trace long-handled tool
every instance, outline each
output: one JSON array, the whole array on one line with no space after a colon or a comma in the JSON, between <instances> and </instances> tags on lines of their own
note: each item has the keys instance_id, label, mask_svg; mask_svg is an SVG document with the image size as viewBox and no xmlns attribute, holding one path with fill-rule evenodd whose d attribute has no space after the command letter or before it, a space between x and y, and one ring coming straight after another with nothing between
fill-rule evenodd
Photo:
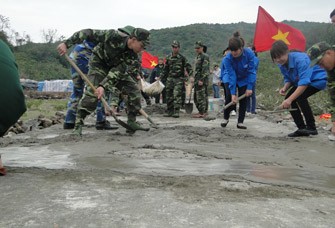
<instances>
[{"instance_id":1,"label":"long-handled tool","mask_svg":"<svg viewBox=\"0 0 335 228\"><path fill-rule=\"evenodd\" d=\"M70 56L66 55L65 56L66 59L77 72L81 77L92 89L95 94L96 89L89 79L86 76L78 67L69 57ZM121 120L116 116L115 112L111 109L106 100L102 97L101 98L101 102L102 100L103 104L105 107L111 114L117 123L124 127L125 128L129 130L133 131L133 128L126 123Z\"/></svg>"},{"instance_id":2,"label":"long-handled tool","mask_svg":"<svg viewBox=\"0 0 335 228\"><path fill-rule=\"evenodd\" d=\"M235 104L232 100L231 102L230 102L222 108L222 110L217 114L219 115L225 110L231 106ZM246 97L246 94L241 95L239 98L238 96L238 101L239 101Z\"/></svg>"},{"instance_id":3,"label":"long-handled tool","mask_svg":"<svg viewBox=\"0 0 335 228\"><path fill-rule=\"evenodd\" d=\"M270 113L268 114L275 113L280 113L288 111L297 111L297 108L293 108L285 109L279 106L279 107L276 108L272 111L265 111L265 113Z\"/></svg>"},{"instance_id":4,"label":"long-handled tool","mask_svg":"<svg viewBox=\"0 0 335 228\"><path fill-rule=\"evenodd\" d=\"M187 114L191 114L193 110L193 103L189 102L191 101L191 97L192 93L193 83L191 83L187 86L186 91L187 89L187 93L189 97L188 103L185 104L185 110Z\"/></svg>"}]
</instances>

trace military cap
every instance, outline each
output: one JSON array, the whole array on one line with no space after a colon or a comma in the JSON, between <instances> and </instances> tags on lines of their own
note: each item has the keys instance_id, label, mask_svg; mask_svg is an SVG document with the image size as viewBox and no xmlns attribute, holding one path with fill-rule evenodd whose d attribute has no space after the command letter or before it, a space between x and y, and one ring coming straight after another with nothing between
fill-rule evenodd
<instances>
[{"instance_id":1,"label":"military cap","mask_svg":"<svg viewBox=\"0 0 335 228\"><path fill-rule=\"evenodd\" d=\"M322 58L325 52L330 49L332 48L328 43L324 42L321 42L314 44L312 47L307 50L307 53L311 60L311 64L309 65L313 66L317 64Z\"/></svg>"},{"instance_id":2,"label":"military cap","mask_svg":"<svg viewBox=\"0 0 335 228\"><path fill-rule=\"evenodd\" d=\"M128 25L122 28L118 28L119 31L124 33L128 35L131 35L132 32L135 28L132 26Z\"/></svg>"},{"instance_id":3,"label":"military cap","mask_svg":"<svg viewBox=\"0 0 335 228\"><path fill-rule=\"evenodd\" d=\"M132 31L131 36L136 38L139 41L143 42L144 46L149 45L150 42L149 41L150 32L142 28L136 28Z\"/></svg>"},{"instance_id":4,"label":"military cap","mask_svg":"<svg viewBox=\"0 0 335 228\"><path fill-rule=\"evenodd\" d=\"M195 42L195 48L198 48L206 46L201 42L203 41L199 41Z\"/></svg>"},{"instance_id":5,"label":"military cap","mask_svg":"<svg viewBox=\"0 0 335 228\"><path fill-rule=\"evenodd\" d=\"M171 45L173 46L171 47L180 47L180 43L176 40L174 40Z\"/></svg>"}]
</instances>

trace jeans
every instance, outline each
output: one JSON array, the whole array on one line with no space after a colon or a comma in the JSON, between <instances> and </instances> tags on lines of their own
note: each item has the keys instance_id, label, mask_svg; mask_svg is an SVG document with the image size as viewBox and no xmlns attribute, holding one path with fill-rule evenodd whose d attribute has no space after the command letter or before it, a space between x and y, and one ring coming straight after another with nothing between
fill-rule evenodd
<instances>
[{"instance_id":1,"label":"jeans","mask_svg":"<svg viewBox=\"0 0 335 228\"><path fill-rule=\"evenodd\" d=\"M220 88L217 84L213 84L212 86L214 95L214 98L220 98L220 93L219 92Z\"/></svg>"},{"instance_id":2,"label":"jeans","mask_svg":"<svg viewBox=\"0 0 335 228\"><path fill-rule=\"evenodd\" d=\"M247 97L247 112L250 112L254 114L256 113L256 96L255 89L256 85L254 85L252 89L252 93L253 92L251 96L249 97Z\"/></svg>"}]
</instances>

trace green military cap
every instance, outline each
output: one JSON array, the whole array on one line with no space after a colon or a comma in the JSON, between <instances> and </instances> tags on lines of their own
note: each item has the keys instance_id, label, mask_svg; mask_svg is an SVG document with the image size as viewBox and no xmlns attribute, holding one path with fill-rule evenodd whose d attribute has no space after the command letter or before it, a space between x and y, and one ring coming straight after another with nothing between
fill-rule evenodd
<instances>
[{"instance_id":1,"label":"green military cap","mask_svg":"<svg viewBox=\"0 0 335 228\"><path fill-rule=\"evenodd\" d=\"M329 44L323 41L315 44L310 48L307 51L307 53L311 60L311 64L309 65L313 66L317 64L321 60L323 56L326 51L332 48Z\"/></svg>"},{"instance_id":2,"label":"green military cap","mask_svg":"<svg viewBox=\"0 0 335 228\"><path fill-rule=\"evenodd\" d=\"M199 41L195 42L195 48L198 48L206 46L201 42L203 41Z\"/></svg>"},{"instance_id":3,"label":"green military cap","mask_svg":"<svg viewBox=\"0 0 335 228\"><path fill-rule=\"evenodd\" d=\"M119 31L124 33L128 35L131 35L132 31L136 28L135 27L128 25L122 28L118 28Z\"/></svg>"},{"instance_id":4,"label":"green military cap","mask_svg":"<svg viewBox=\"0 0 335 228\"><path fill-rule=\"evenodd\" d=\"M150 42L149 41L150 32L142 28L136 28L132 31L131 36L135 37L138 41L139 41L143 42L144 46L149 45Z\"/></svg>"},{"instance_id":5,"label":"green military cap","mask_svg":"<svg viewBox=\"0 0 335 228\"><path fill-rule=\"evenodd\" d=\"M171 47L180 47L180 43L176 40L174 40L171 45L173 46Z\"/></svg>"}]
</instances>

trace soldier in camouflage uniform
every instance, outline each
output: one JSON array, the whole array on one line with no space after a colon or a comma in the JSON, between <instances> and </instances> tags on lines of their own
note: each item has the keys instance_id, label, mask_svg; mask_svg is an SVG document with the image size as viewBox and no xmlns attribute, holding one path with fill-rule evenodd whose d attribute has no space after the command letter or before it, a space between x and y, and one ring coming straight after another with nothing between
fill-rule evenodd
<instances>
[{"instance_id":1,"label":"soldier in camouflage uniform","mask_svg":"<svg viewBox=\"0 0 335 228\"><path fill-rule=\"evenodd\" d=\"M73 91L70 97L67 107L68 107L63 127L65 129L73 129L75 125L76 115L78 103L81 98L83 94L85 84L83 80L73 67L71 67L71 73L73 84ZM87 74L88 70L88 65L89 59L92 54L92 51L95 46L95 44L91 42L85 40L82 44L78 44L73 50L70 55L70 57L84 74ZM118 127L111 126L107 120L106 122L106 117L101 102L99 100L96 111L97 115L96 124L96 130L108 130L117 129Z\"/></svg>"},{"instance_id":2,"label":"soldier in camouflage uniform","mask_svg":"<svg viewBox=\"0 0 335 228\"><path fill-rule=\"evenodd\" d=\"M132 128L134 133L137 130L149 130L140 126L136 121L136 116L141 107L141 94L137 84L128 73L128 67L139 61L137 54L144 50L145 46L149 44L149 37L150 33L146 30L141 28L137 28L132 31L131 35L128 35L122 32L113 30L97 30L87 29L76 32L68 39L57 47L58 51L61 55L65 54L68 48L75 44L83 42L85 40L93 42L97 44L93 51L93 54L89 62L89 68L88 77L94 86L98 87L95 95L89 86L79 103L74 133L81 135L84 118L91 113L95 108L99 99L103 96L105 89L109 84L110 82L121 91L124 90L128 93L128 125ZM117 67L118 70L109 74L110 70Z\"/></svg>"},{"instance_id":3,"label":"soldier in camouflage uniform","mask_svg":"<svg viewBox=\"0 0 335 228\"><path fill-rule=\"evenodd\" d=\"M195 66L194 91L194 101L199 112L200 113L198 113L192 116L195 118L202 118L206 117L208 109L208 81L210 73L210 67L209 56L205 53L207 48L201 41L197 41L195 44L195 49L197 54Z\"/></svg>"},{"instance_id":4,"label":"soldier in camouflage uniform","mask_svg":"<svg viewBox=\"0 0 335 228\"><path fill-rule=\"evenodd\" d=\"M328 88L330 96L331 102L330 113L331 113L333 125L331 130L332 134L329 137L330 140L335 141L335 45L332 46L325 42L320 42L318 43L313 45L307 52L311 60L311 65L313 66L316 64L320 65L323 68L327 71L328 75Z\"/></svg>"},{"instance_id":5,"label":"soldier in camouflage uniform","mask_svg":"<svg viewBox=\"0 0 335 228\"><path fill-rule=\"evenodd\" d=\"M163 70L160 75L161 80L164 81L166 80L166 86L167 108L167 113L163 116L170 117L179 118L179 114L182 103L182 97L183 89L184 85L188 78L187 75L193 74L192 67L184 56L179 53L180 47L180 43L176 40L172 42L172 53L166 57L166 62ZM187 74L185 74L186 70Z\"/></svg>"}]
</instances>

